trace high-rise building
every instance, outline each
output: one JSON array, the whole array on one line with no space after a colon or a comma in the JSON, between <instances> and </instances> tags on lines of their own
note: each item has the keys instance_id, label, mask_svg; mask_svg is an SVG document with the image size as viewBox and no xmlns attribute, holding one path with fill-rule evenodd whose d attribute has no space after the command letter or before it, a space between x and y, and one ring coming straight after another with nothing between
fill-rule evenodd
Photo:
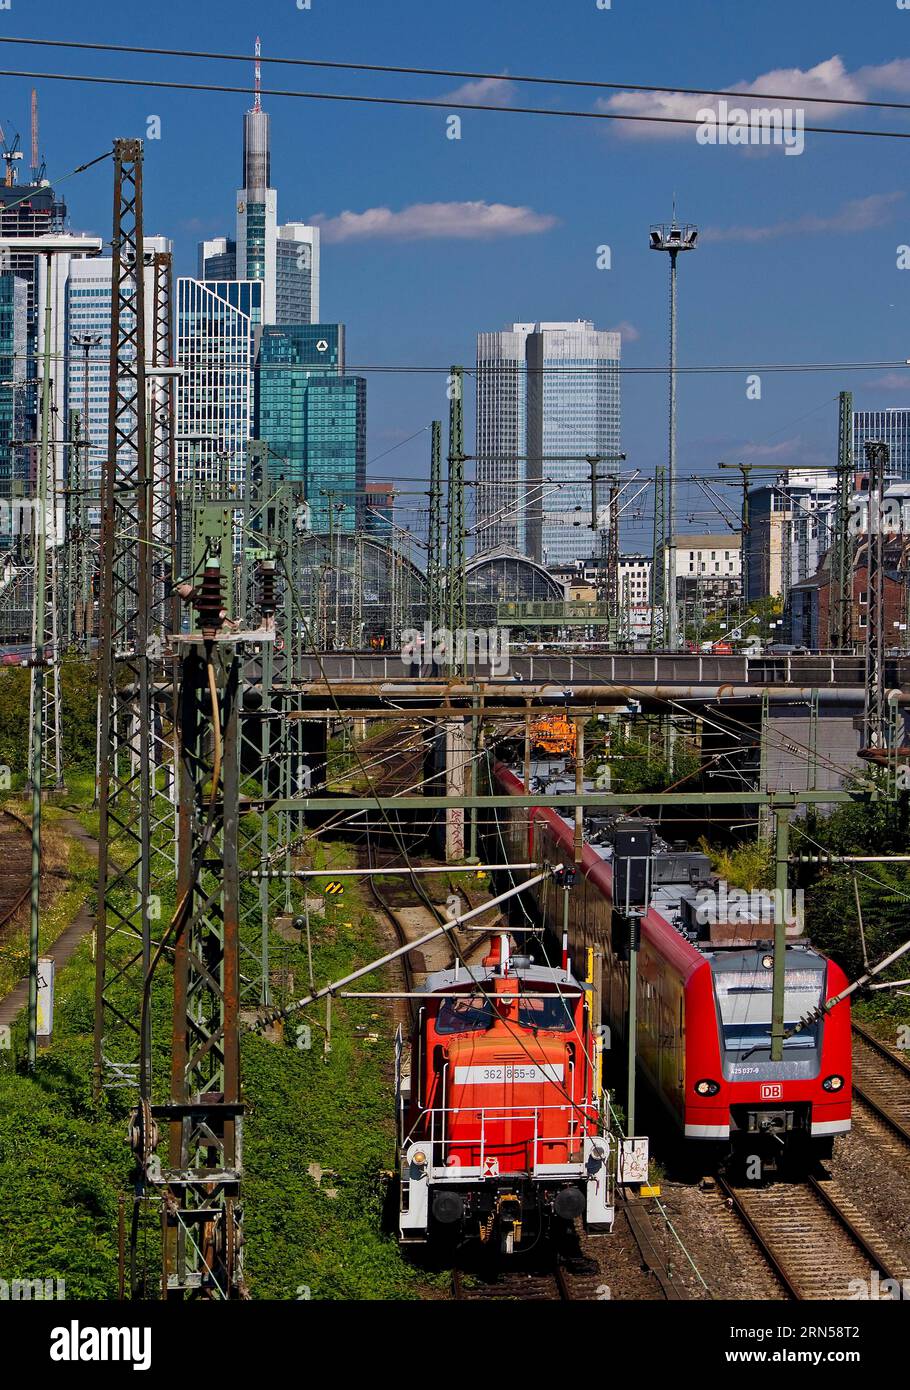
<instances>
[{"instance_id":1,"label":"high-rise building","mask_svg":"<svg viewBox=\"0 0 910 1390\"><path fill-rule=\"evenodd\" d=\"M607 504L608 484L603 480L620 453L620 333L597 330L589 319L572 322L516 323L502 333L478 334L477 375L478 549L495 542L511 544L538 562L558 566L590 554L592 545L591 455L598 455L597 509Z\"/></svg>"},{"instance_id":2,"label":"high-rise building","mask_svg":"<svg viewBox=\"0 0 910 1390\"><path fill-rule=\"evenodd\" d=\"M889 472L904 480L910 480L910 408L892 408L883 410L862 410L853 412L852 445L854 470L859 473L866 468L865 445L867 441L884 441L890 449L890 463Z\"/></svg>"},{"instance_id":3,"label":"high-rise building","mask_svg":"<svg viewBox=\"0 0 910 1390\"><path fill-rule=\"evenodd\" d=\"M110 325L113 263L110 257L71 259L65 268L66 308L61 350L66 362L65 381L65 411L78 410L82 416L81 435L88 445L82 456L82 482L97 505L108 442ZM147 265L144 283L146 343L152 343L154 311L154 267ZM173 243L163 236L146 236L143 247L147 254L172 252ZM130 314L127 309L125 327L129 328Z\"/></svg>"},{"instance_id":4,"label":"high-rise building","mask_svg":"<svg viewBox=\"0 0 910 1390\"><path fill-rule=\"evenodd\" d=\"M236 238L216 237L199 242L197 248L197 279L207 281L244 280L262 283L261 322L265 324L317 323L320 315L320 228L300 222L277 225L277 191L271 187L270 118L261 106L259 61L260 41L256 39L257 57L253 107L244 114L241 187L236 194Z\"/></svg>"},{"instance_id":5,"label":"high-rise building","mask_svg":"<svg viewBox=\"0 0 910 1390\"><path fill-rule=\"evenodd\" d=\"M235 240L223 237L198 242L197 255L197 278L201 280L220 280L235 279L237 259Z\"/></svg>"},{"instance_id":6,"label":"high-rise building","mask_svg":"<svg viewBox=\"0 0 910 1390\"><path fill-rule=\"evenodd\" d=\"M269 115L262 110L259 92L259 69L257 63L256 90L253 108L244 115L242 186L238 191L236 210L236 274L238 279L263 282L263 322L275 322L276 293L277 192L270 187Z\"/></svg>"},{"instance_id":7,"label":"high-rise building","mask_svg":"<svg viewBox=\"0 0 910 1390\"><path fill-rule=\"evenodd\" d=\"M5 271L0 274L0 495L9 495L11 482L14 476L15 442L23 437L24 421L24 397L26 389L27 349L27 314L28 286L23 278L11 271Z\"/></svg>"},{"instance_id":8,"label":"high-rise building","mask_svg":"<svg viewBox=\"0 0 910 1390\"><path fill-rule=\"evenodd\" d=\"M316 324L265 325L258 337L256 384L256 437L268 442L272 455L277 457L276 472L301 483L310 509L310 527L315 533L328 531L330 514L335 528L351 531L362 521L366 466L366 381L362 378L344 375L344 325Z\"/></svg>"},{"instance_id":9,"label":"high-rise building","mask_svg":"<svg viewBox=\"0 0 910 1390\"><path fill-rule=\"evenodd\" d=\"M319 228L301 223L290 223L279 227L276 245L276 321L280 324L318 324L320 307L320 235Z\"/></svg>"},{"instance_id":10,"label":"high-rise building","mask_svg":"<svg viewBox=\"0 0 910 1390\"><path fill-rule=\"evenodd\" d=\"M508 545L523 554L528 553L526 509L527 450L526 446L527 408L526 344L534 324L515 324L510 331L480 333L477 337L476 414L477 551Z\"/></svg>"},{"instance_id":11,"label":"high-rise building","mask_svg":"<svg viewBox=\"0 0 910 1390\"><path fill-rule=\"evenodd\" d=\"M261 324L263 292L262 281L203 281L182 277L177 284L176 359L183 369L177 388L176 429L176 465L178 482L201 480L242 484L246 473L247 442L253 435L255 391L254 376L256 330Z\"/></svg>"},{"instance_id":12,"label":"high-rise building","mask_svg":"<svg viewBox=\"0 0 910 1390\"><path fill-rule=\"evenodd\" d=\"M32 184L0 185L0 238L32 238L64 231L66 207L47 180ZM11 272L26 284L26 383L24 389L16 388L20 397L21 433L12 437L34 442L38 435L38 373L36 355L39 335L38 304L39 257L31 253L6 250L0 253L0 271ZM34 468L35 444L14 445L8 472L4 471L0 478L26 480Z\"/></svg>"}]
</instances>

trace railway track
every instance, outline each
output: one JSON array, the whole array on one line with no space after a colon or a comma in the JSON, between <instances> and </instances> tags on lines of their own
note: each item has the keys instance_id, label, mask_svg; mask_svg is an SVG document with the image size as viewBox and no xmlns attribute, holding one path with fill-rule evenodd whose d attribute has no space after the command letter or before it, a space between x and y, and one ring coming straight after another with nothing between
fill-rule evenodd
<instances>
[{"instance_id":1,"label":"railway track","mask_svg":"<svg viewBox=\"0 0 910 1390\"><path fill-rule=\"evenodd\" d=\"M29 898L31 886L31 827L15 813L5 808L0 808L0 863L4 867L0 877L0 940L4 934L4 930L20 908Z\"/></svg>"},{"instance_id":2,"label":"railway track","mask_svg":"<svg viewBox=\"0 0 910 1390\"><path fill-rule=\"evenodd\" d=\"M459 1301L594 1301L610 1297L599 1262L581 1253L577 1256L560 1257L550 1266L526 1269L513 1266L479 1272L455 1268L452 1275L452 1296Z\"/></svg>"},{"instance_id":3,"label":"railway track","mask_svg":"<svg viewBox=\"0 0 910 1390\"><path fill-rule=\"evenodd\" d=\"M861 1289L867 1290L865 1297L891 1298L890 1293L877 1293L883 1281L896 1280L899 1287L909 1273L847 1196L831 1181L810 1176L804 1183L746 1187L732 1185L724 1177L717 1180L721 1189L790 1299L808 1301L862 1297Z\"/></svg>"},{"instance_id":4,"label":"railway track","mask_svg":"<svg viewBox=\"0 0 910 1390\"><path fill-rule=\"evenodd\" d=\"M885 1130L887 1147L906 1160L910 1158L910 1064L891 1050L862 1025L853 1021L854 1067L853 1084L854 1098L860 1102L860 1115L864 1110Z\"/></svg>"}]
</instances>

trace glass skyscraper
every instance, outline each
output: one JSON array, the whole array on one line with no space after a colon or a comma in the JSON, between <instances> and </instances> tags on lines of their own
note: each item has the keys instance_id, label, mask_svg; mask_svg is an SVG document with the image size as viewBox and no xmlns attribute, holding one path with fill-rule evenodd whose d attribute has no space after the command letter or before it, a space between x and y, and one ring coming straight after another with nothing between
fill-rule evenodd
<instances>
[{"instance_id":1,"label":"glass skyscraper","mask_svg":"<svg viewBox=\"0 0 910 1390\"><path fill-rule=\"evenodd\" d=\"M241 483L245 479L247 442L253 434L255 329L261 324L263 288L261 281L203 281L182 277L177 284L176 359L184 369L177 388L176 464L178 481L201 480Z\"/></svg>"},{"instance_id":2,"label":"glass skyscraper","mask_svg":"<svg viewBox=\"0 0 910 1390\"><path fill-rule=\"evenodd\" d=\"M333 528L352 532L362 520L366 467L366 379L344 375L344 325L266 325L260 334L256 379L256 434L282 462L275 462L276 473L302 483L310 512L310 528L315 532L329 531L331 514Z\"/></svg>"},{"instance_id":3,"label":"glass skyscraper","mask_svg":"<svg viewBox=\"0 0 910 1390\"><path fill-rule=\"evenodd\" d=\"M478 549L501 543L511 544L534 560L554 567L591 556L598 541L592 523L591 467L586 461L590 455L615 456L620 453L620 334L597 330L591 321L519 323L501 333L478 335L477 445L478 463ZM607 504L608 484L598 482L597 508ZM602 462L597 465L601 478L618 465Z\"/></svg>"},{"instance_id":4,"label":"glass skyscraper","mask_svg":"<svg viewBox=\"0 0 910 1390\"><path fill-rule=\"evenodd\" d=\"M866 441L881 440L888 444L890 452L890 463L889 472L903 480L910 480L910 408L893 408L891 409L854 411L852 432L853 464L855 471L864 471L866 467L865 446Z\"/></svg>"}]
</instances>

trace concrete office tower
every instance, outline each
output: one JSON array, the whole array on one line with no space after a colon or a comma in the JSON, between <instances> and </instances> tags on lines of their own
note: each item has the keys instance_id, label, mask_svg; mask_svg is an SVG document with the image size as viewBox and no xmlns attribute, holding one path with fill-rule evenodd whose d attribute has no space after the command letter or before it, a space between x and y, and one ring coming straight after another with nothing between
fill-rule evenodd
<instances>
[{"instance_id":1,"label":"concrete office tower","mask_svg":"<svg viewBox=\"0 0 910 1390\"><path fill-rule=\"evenodd\" d=\"M3 378L16 381L17 400L14 409L19 418L17 432L10 438L31 443L13 445L0 462L0 484L7 495L12 480L27 481L33 470L38 434L38 372L36 354L38 339L38 256L24 252L6 251L0 260L0 270L15 275L26 286L26 345L22 361L25 367L25 385L17 377ZM62 233L66 218L66 207L49 182L42 180L35 184L0 183L0 239L30 237Z\"/></svg>"},{"instance_id":2,"label":"concrete office tower","mask_svg":"<svg viewBox=\"0 0 910 1390\"><path fill-rule=\"evenodd\" d=\"M231 238L219 237L197 243L197 280L224 280L236 278L236 242Z\"/></svg>"},{"instance_id":3,"label":"concrete office tower","mask_svg":"<svg viewBox=\"0 0 910 1390\"><path fill-rule=\"evenodd\" d=\"M276 293L277 192L270 187L270 149L269 116L261 108L259 55L261 42L257 36L254 106L244 115L242 174L243 184L237 194L236 247L236 275L238 280L258 281L263 284L262 309L263 322L275 322Z\"/></svg>"},{"instance_id":4,"label":"concrete office tower","mask_svg":"<svg viewBox=\"0 0 910 1390\"><path fill-rule=\"evenodd\" d=\"M276 322L280 324L319 324L320 314L320 228L302 223L288 223L278 228L276 246Z\"/></svg>"},{"instance_id":5,"label":"concrete office tower","mask_svg":"<svg viewBox=\"0 0 910 1390\"><path fill-rule=\"evenodd\" d=\"M527 339L535 325L518 323L503 332L485 332L477 335L476 378L476 513L478 529L475 548L478 552L506 545L527 554L526 497L527 461L526 435L527 383L525 364Z\"/></svg>"},{"instance_id":6,"label":"concrete office tower","mask_svg":"<svg viewBox=\"0 0 910 1390\"><path fill-rule=\"evenodd\" d=\"M102 472L108 441L109 372L112 266L111 257L73 258L64 266L62 257L56 257L61 263L60 272L65 278L65 319L61 316L61 334L53 346L65 356L65 408L60 418L67 419L69 410L77 410L88 418L82 422L83 438L87 435L89 447L83 458L83 479L96 508L99 503ZM146 344L152 343L154 307L154 266L146 265L144 286ZM172 253L173 241L163 236L146 236L143 247L147 253Z\"/></svg>"},{"instance_id":7,"label":"concrete office tower","mask_svg":"<svg viewBox=\"0 0 910 1390\"><path fill-rule=\"evenodd\" d=\"M319 270L320 266L320 229L298 221L279 226L277 220L277 191L271 187L270 118L261 106L260 42L257 37L253 107L244 114L241 187L236 194L236 237L216 237L197 243L197 279L201 281L258 281L263 285L261 319L263 323L299 324L318 323L320 314Z\"/></svg>"},{"instance_id":8,"label":"concrete office tower","mask_svg":"<svg viewBox=\"0 0 910 1390\"><path fill-rule=\"evenodd\" d=\"M479 548L506 542L538 562L556 567L590 555L598 538L592 528L590 455L614 456L620 453L620 334L597 330L589 319L570 322L516 323L502 333L478 334L477 443ZM597 506L607 504L607 483L598 483ZM619 463L598 463L598 477L606 474Z\"/></svg>"}]
</instances>

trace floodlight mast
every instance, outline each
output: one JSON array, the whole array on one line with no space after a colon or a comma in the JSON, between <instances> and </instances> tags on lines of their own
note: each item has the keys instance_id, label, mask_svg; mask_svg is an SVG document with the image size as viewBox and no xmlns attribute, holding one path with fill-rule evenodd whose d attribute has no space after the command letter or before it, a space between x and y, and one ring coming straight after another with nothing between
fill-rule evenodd
<instances>
[{"instance_id":1,"label":"floodlight mast","mask_svg":"<svg viewBox=\"0 0 910 1390\"><path fill-rule=\"evenodd\" d=\"M677 257L680 252L695 250L698 238L698 228L692 224L677 224L675 210L672 224L654 224L650 230L650 250L668 252L670 259L670 289L669 432L668 465L665 482L666 496L662 584L652 580L655 598L662 596L662 634L664 645L671 651L678 650L679 641L674 534L676 511L676 452L677 418L676 366L677 350ZM657 620L656 601L652 605L652 624Z\"/></svg>"}]
</instances>

